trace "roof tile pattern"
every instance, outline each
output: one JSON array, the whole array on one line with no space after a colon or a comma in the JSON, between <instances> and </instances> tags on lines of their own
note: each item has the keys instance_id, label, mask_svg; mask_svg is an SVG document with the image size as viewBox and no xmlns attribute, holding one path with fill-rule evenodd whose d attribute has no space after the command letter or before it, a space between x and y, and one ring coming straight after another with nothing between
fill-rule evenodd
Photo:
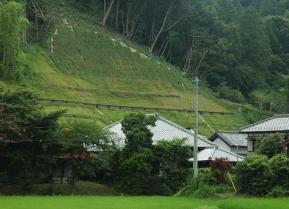
<instances>
[{"instance_id":1,"label":"roof tile pattern","mask_svg":"<svg viewBox=\"0 0 289 209\"><path fill-rule=\"evenodd\" d=\"M237 146L246 147L247 145L247 139L248 135L246 134L234 132L219 132L218 135L226 142L231 146Z\"/></svg>"},{"instance_id":2,"label":"roof tile pattern","mask_svg":"<svg viewBox=\"0 0 289 209\"><path fill-rule=\"evenodd\" d=\"M152 127L148 127L153 134L153 142L155 145L158 141L163 140L172 140L178 138L182 138L186 139L186 145L193 146L194 144L194 133L168 120L162 117L158 116L156 122L156 126ZM119 147L124 147L125 143L125 136L122 130L121 122L120 121L106 128L110 134L111 140ZM208 147L213 147L215 144L209 141L203 137L199 135L198 139L198 146L203 148Z\"/></svg>"},{"instance_id":3,"label":"roof tile pattern","mask_svg":"<svg viewBox=\"0 0 289 209\"><path fill-rule=\"evenodd\" d=\"M272 132L289 132L289 115L287 114L285 115L277 115L275 116L248 126L241 129L240 130L241 133L253 133Z\"/></svg>"},{"instance_id":4,"label":"roof tile pattern","mask_svg":"<svg viewBox=\"0 0 289 209\"><path fill-rule=\"evenodd\" d=\"M215 160L219 158L225 158L229 160L227 161L233 162L237 162L242 161L245 159L244 157L232 152L215 147L213 148L207 148L199 152L198 156L198 160L199 162L204 161L208 161ZM192 158L191 160L193 160Z\"/></svg>"}]
</instances>

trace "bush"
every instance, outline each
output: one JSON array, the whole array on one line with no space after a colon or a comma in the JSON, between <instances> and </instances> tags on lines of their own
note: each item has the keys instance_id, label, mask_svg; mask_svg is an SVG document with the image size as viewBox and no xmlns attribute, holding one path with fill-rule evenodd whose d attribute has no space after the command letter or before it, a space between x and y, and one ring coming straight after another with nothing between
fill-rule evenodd
<instances>
[{"instance_id":1,"label":"bush","mask_svg":"<svg viewBox=\"0 0 289 209\"><path fill-rule=\"evenodd\" d=\"M284 189L284 187L279 186L275 186L268 195L275 198L285 197L289 195L289 191L288 189Z\"/></svg>"},{"instance_id":2,"label":"bush","mask_svg":"<svg viewBox=\"0 0 289 209\"><path fill-rule=\"evenodd\" d=\"M226 173L227 173L231 170L232 166L232 164L227 160L229 159L223 158L218 158L210 163L211 166L218 182L220 184L225 183L226 181Z\"/></svg>"},{"instance_id":3,"label":"bush","mask_svg":"<svg viewBox=\"0 0 289 209\"><path fill-rule=\"evenodd\" d=\"M192 176L188 178L186 185L178 194L180 196L187 196L202 197L202 198L215 196L217 192L215 189L216 185L217 187L217 182L212 169L210 168L203 168L199 170L199 174L198 178L193 178Z\"/></svg>"},{"instance_id":4,"label":"bush","mask_svg":"<svg viewBox=\"0 0 289 209\"><path fill-rule=\"evenodd\" d=\"M269 166L269 161L267 157L265 156L259 155L255 155L257 156L250 157L248 158L244 161L237 164L236 169L236 178L237 184L241 193L244 193L252 195L264 195L268 193L270 191L271 187L270 177Z\"/></svg>"},{"instance_id":5,"label":"bush","mask_svg":"<svg viewBox=\"0 0 289 209\"><path fill-rule=\"evenodd\" d=\"M280 134L276 134L272 135L269 135L263 138L258 141L258 153L264 155L268 156L270 158L277 154L283 153L282 152L282 147L280 146L283 141L283 136Z\"/></svg>"},{"instance_id":6,"label":"bush","mask_svg":"<svg viewBox=\"0 0 289 209\"><path fill-rule=\"evenodd\" d=\"M283 154L279 154L270 159L269 163L272 185L277 186L281 186L285 188L289 188L289 158L285 155Z\"/></svg>"},{"instance_id":7,"label":"bush","mask_svg":"<svg viewBox=\"0 0 289 209\"><path fill-rule=\"evenodd\" d=\"M152 172L153 167L152 166L153 155L150 149L143 149L138 152L134 153L128 158L123 161L122 162L120 167L121 171L120 187L122 191L123 191L130 194L152 194L150 187L151 184L150 179Z\"/></svg>"}]
</instances>

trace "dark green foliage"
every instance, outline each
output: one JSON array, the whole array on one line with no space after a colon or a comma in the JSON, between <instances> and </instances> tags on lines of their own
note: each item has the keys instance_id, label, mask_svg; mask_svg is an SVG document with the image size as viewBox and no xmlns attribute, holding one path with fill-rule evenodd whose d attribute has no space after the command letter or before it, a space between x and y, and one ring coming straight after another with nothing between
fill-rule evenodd
<instances>
[{"instance_id":1,"label":"dark green foliage","mask_svg":"<svg viewBox=\"0 0 289 209\"><path fill-rule=\"evenodd\" d=\"M144 148L152 148L152 134L148 128L149 125L154 127L155 123L155 117L151 116L152 117L147 117L143 114L139 113L133 113L126 116L125 117L122 122L122 130L126 136L126 149L133 152L137 152L139 149Z\"/></svg>"},{"instance_id":2,"label":"dark green foliage","mask_svg":"<svg viewBox=\"0 0 289 209\"><path fill-rule=\"evenodd\" d=\"M134 194L150 194L155 193L150 185L152 180L153 164L152 141L152 134L148 128L149 125L154 125L156 120L154 116L147 116L143 114L139 113L133 113L126 116L122 122L122 129L126 136L126 144L124 149L117 157L119 162L116 168L119 173L117 180L121 190L127 193Z\"/></svg>"},{"instance_id":3,"label":"dark green foliage","mask_svg":"<svg viewBox=\"0 0 289 209\"><path fill-rule=\"evenodd\" d=\"M192 156L192 150L184 144L185 139L177 139L170 141L160 141L155 145L152 144L152 135L147 125L154 125L156 120L154 116L148 116L138 113L132 113L134 114L127 115L123 121L122 120L123 129L126 135L126 145L124 149L120 151L116 151L111 162L115 176L114 181L119 187L121 191L132 194L157 194L168 195L176 193L183 185L187 177L191 175L191 164L189 160Z\"/></svg>"},{"instance_id":4,"label":"dark green foliage","mask_svg":"<svg viewBox=\"0 0 289 209\"><path fill-rule=\"evenodd\" d=\"M41 179L41 180L51 178L52 170L56 155L59 154L61 146L59 141L58 126L57 120L62 114L62 112L56 112L48 114L44 114L36 102L36 98L30 92L22 91L12 92L8 91L0 94L0 118L5 118L5 120L0 120L0 147L3 158L1 160L3 165L1 169L7 176L6 181L14 183L19 181L23 184L23 188L30 189L25 185L29 185L35 181Z\"/></svg>"},{"instance_id":5,"label":"dark green foliage","mask_svg":"<svg viewBox=\"0 0 289 209\"><path fill-rule=\"evenodd\" d=\"M283 197L289 195L289 187L288 183L289 173L289 158L283 154L276 155L269 160L266 156L258 155L248 158L244 161L237 164L236 171L236 175L237 183L239 188L239 192L252 195L267 195L275 197Z\"/></svg>"},{"instance_id":6,"label":"dark green foliage","mask_svg":"<svg viewBox=\"0 0 289 209\"><path fill-rule=\"evenodd\" d=\"M172 194L181 189L183 186L187 177L191 175L191 163L187 160L192 157L192 153L191 149L187 146L185 146L185 139L176 139L170 142L166 141L161 141L156 145L155 145L153 149L154 155L154 163L157 167L159 169L161 181L164 189L165 187L167 191L161 191L162 193L167 194Z\"/></svg>"},{"instance_id":7,"label":"dark green foliage","mask_svg":"<svg viewBox=\"0 0 289 209\"><path fill-rule=\"evenodd\" d=\"M63 153L76 154L86 154L88 158L74 158L70 159L68 163L72 164L73 176L75 179L95 181L102 182L106 182L111 176L111 166L108 164L113 154L113 147L109 143L108 137L106 132L99 128L96 123L90 122L80 121L77 121L66 124L64 124L61 130L62 143L64 147Z\"/></svg>"},{"instance_id":8,"label":"dark green foliage","mask_svg":"<svg viewBox=\"0 0 289 209\"><path fill-rule=\"evenodd\" d=\"M270 159L269 163L270 169L270 173L272 181L272 185L274 185L274 187L279 186L285 188L289 193L289 159L286 155L282 154L279 154Z\"/></svg>"},{"instance_id":9,"label":"dark green foliage","mask_svg":"<svg viewBox=\"0 0 289 209\"><path fill-rule=\"evenodd\" d=\"M219 96L220 97L226 99L227 99L234 102L241 103L245 101L245 98L242 93L238 90L230 88L230 87L223 83L223 84L220 85L217 89Z\"/></svg>"},{"instance_id":10,"label":"dark green foliage","mask_svg":"<svg viewBox=\"0 0 289 209\"><path fill-rule=\"evenodd\" d=\"M271 197L278 198L287 197L289 194L288 186L287 188L285 187L280 186L276 186L270 191L271 192L267 195Z\"/></svg>"},{"instance_id":11,"label":"dark green foliage","mask_svg":"<svg viewBox=\"0 0 289 209\"><path fill-rule=\"evenodd\" d=\"M132 194L152 194L157 191L155 191L152 187L156 186L152 180L152 172L153 168L152 165L153 157L152 153L150 149L142 149L137 152L133 153L129 158L123 160L120 167L121 175L121 182L120 184L121 190L127 193Z\"/></svg>"},{"instance_id":12,"label":"dark green foliage","mask_svg":"<svg viewBox=\"0 0 289 209\"><path fill-rule=\"evenodd\" d=\"M23 191L23 189L18 185L6 185L0 188L0 191L1 195L90 195L105 196L110 195L108 196L119 195L116 191L109 187L105 185L100 184L91 182L79 181L73 185L69 184L62 184L58 183L50 184L46 183L42 184L38 184L32 185L30 190L28 191Z\"/></svg>"},{"instance_id":13,"label":"dark green foliage","mask_svg":"<svg viewBox=\"0 0 289 209\"><path fill-rule=\"evenodd\" d=\"M270 158L277 154L280 154L282 151L282 147L280 146L284 140L284 136L280 134L272 134L274 135L269 135L261 139L259 139L257 143L258 143L257 148L258 146L258 153L264 155L268 156Z\"/></svg>"},{"instance_id":14,"label":"dark green foliage","mask_svg":"<svg viewBox=\"0 0 289 209\"><path fill-rule=\"evenodd\" d=\"M255 156L247 158L246 160L237 164L236 169L236 180L239 190L240 193L243 193L253 195L264 195L268 193L270 191L271 187L270 174L269 161L267 157L265 156L259 155L255 155Z\"/></svg>"},{"instance_id":15,"label":"dark green foliage","mask_svg":"<svg viewBox=\"0 0 289 209\"><path fill-rule=\"evenodd\" d=\"M227 184L219 184L216 178L214 171L210 168L203 168L199 170L199 174L198 178L189 177L184 188L183 189L179 191L178 195L181 196L195 197L202 198L215 198L219 196L219 194L225 193L232 192L232 188Z\"/></svg>"}]
</instances>

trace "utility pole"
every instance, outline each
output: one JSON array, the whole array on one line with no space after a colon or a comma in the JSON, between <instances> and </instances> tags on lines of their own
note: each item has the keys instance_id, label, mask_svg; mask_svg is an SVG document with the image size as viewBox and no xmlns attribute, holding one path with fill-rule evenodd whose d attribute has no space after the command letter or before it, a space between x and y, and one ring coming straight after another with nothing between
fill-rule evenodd
<instances>
[{"instance_id":1,"label":"utility pole","mask_svg":"<svg viewBox=\"0 0 289 209\"><path fill-rule=\"evenodd\" d=\"M199 80L197 76L196 76L194 81L193 82L195 85L195 122L194 139L194 150L193 148L194 154L194 159L193 166L194 174L194 178L197 178L198 176L198 122L199 112L198 108L199 86Z\"/></svg>"}]
</instances>

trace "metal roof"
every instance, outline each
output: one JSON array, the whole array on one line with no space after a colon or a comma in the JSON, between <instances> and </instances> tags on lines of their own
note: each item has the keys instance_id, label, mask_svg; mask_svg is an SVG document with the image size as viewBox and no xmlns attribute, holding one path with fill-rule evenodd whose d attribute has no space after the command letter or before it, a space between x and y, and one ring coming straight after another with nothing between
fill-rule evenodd
<instances>
[{"instance_id":1,"label":"metal roof","mask_svg":"<svg viewBox=\"0 0 289 209\"><path fill-rule=\"evenodd\" d=\"M203 150L198 153L198 160L199 162L204 161L208 161L215 160L219 158L226 158L228 161L233 162L237 162L245 160L245 157L242 156L232 152L222 149L221 149L217 147L213 147L211 148L207 148ZM190 161L193 161L193 158L191 158Z\"/></svg>"},{"instance_id":2,"label":"metal roof","mask_svg":"<svg viewBox=\"0 0 289 209\"><path fill-rule=\"evenodd\" d=\"M244 133L232 132L225 131L221 131L219 132L218 132L211 137L212 141L218 138L219 137L226 143L230 146L241 147L247 147L247 139L248 135Z\"/></svg>"},{"instance_id":3,"label":"metal roof","mask_svg":"<svg viewBox=\"0 0 289 209\"><path fill-rule=\"evenodd\" d=\"M154 144L161 140L172 140L177 138L181 138L186 139L185 144L189 146L193 146L194 144L194 133L160 116L157 116L156 119L157 119L154 127L149 126L150 131L154 134L153 135L152 139ZM113 143L114 143L119 147L124 147L125 145L125 135L121 129L122 129L121 121L119 121L105 128L110 134L111 139ZM215 145L215 144L202 136L198 135L198 146L203 148L216 146Z\"/></svg>"},{"instance_id":4,"label":"metal roof","mask_svg":"<svg viewBox=\"0 0 289 209\"><path fill-rule=\"evenodd\" d=\"M277 115L273 117L258 122L248 126L240 129L240 133L253 133L272 132L288 132L289 130L289 114L286 114L282 115Z\"/></svg>"}]
</instances>

